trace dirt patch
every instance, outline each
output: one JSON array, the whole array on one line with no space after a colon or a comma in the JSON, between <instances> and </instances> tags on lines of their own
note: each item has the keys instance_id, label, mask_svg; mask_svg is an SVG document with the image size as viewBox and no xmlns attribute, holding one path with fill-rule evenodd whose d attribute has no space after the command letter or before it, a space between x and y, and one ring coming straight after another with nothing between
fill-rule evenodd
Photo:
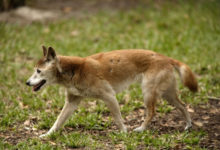
<instances>
[{"instance_id":1,"label":"dirt patch","mask_svg":"<svg viewBox=\"0 0 220 150\"><path fill-rule=\"evenodd\" d=\"M198 131L205 131L208 135L202 139L199 144L201 147L209 149L218 149L220 145L220 101L218 100L211 100L207 103L209 104L204 104L197 106L193 108L194 112L190 112L193 123L193 126L191 130ZM185 125L184 118L182 117L180 112L175 109L169 113L162 117L160 117L157 115L150 125L150 129L158 130L160 134L167 133L172 133L178 130L178 131L183 132L184 130Z\"/></svg>"},{"instance_id":2,"label":"dirt patch","mask_svg":"<svg viewBox=\"0 0 220 150\"><path fill-rule=\"evenodd\" d=\"M200 140L199 145L204 148L211 149L218 149L220 144L220 100L211 100L206 104L202 104L197 106L192 109L195 112L191 112L191 116L194 123L191 130L196 131L204 131L208 134ZM149 126L149 130L156 130L159 134L163 134L167 133L171 134L177 131L182 132L184 131L185 124L184 120L181 115L182 114L175 109L163 116L157 114ZM36 118L35 120L31 119L30 122L26 123L29 127L23 125L18 125L16 132L12 130L10 131L0 133L0 138L4 138L4 141L12 144L16 144L19 142L24 141L29 138L36 137L47 131L44 130L38 130L30 127L37 123ZM82 127L78 127L77 129L69 127L64 127L63 131L68 133L70 132L79 131L83 133L88 133L92 135L102 136L106 137L109 132L117 130L117 128L114 123L113 123L108 130L87 130ZM140 125L143 119L143 113L144 107L132 112L132 116L129 120L125 118L126 124L129 128L131 130ZM111 142L106 139L102 141L109 148L113 146ZM178 143L176 147L177 149L182 148L185 146L183 143ZM104 116L108 117L107 115Z\"/></svg>"},{"instance_id":3,"label":"dirt patch","mask_svg":"<svg viewBox=\"0 0 220 150\"><path fill-rule=\"evenodd\" d=\"M220 101L218 100L209 100L208 104L201 104L193 108L193 112L190 113L192 119L193 125L193 127L189 130L198 131L205 131L208 135L202 139L199 144L201 147L209 149L218 149L220 145ZM184 119L181 114L178 110L174 109L174 110L169 113L168 113L161 117L162 116L156 115L156 116L152 121L149 127L149 130L157 130L159 134L171 133L171 134L177 131L182 132L184 131L185 123ZM137 126L137 121L133 120L133 121L129 122L130 125ZM185 145L177 145L178 149ZM138 120L142 120L140 116L137 116Z\"/></svg>"}]
</instances>

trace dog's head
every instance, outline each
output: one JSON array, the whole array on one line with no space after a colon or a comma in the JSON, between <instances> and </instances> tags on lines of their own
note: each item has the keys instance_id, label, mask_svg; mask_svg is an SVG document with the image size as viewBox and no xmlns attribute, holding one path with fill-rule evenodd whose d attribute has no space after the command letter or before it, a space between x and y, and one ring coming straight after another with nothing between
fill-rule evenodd
<instances>
[{"instance_id":1,"label":"dog's head","mask_svg":"<svg viewBox=\"0 0 220 150\"><path fill-rule=\"evenodd\" d=\"M31 77L27 80L26 84L29 86L33 86L33 91L37 91L41 89L41 88L46 86L57 82L57 80L56 76L58 72L61 72L61 68L59 64L59 60L56 55L55 50L51 47L48 48L48 49L44 46L42 46L43 50L43 56L38 62L34 70L34 72Z\"/></svg>"}]
</instances>

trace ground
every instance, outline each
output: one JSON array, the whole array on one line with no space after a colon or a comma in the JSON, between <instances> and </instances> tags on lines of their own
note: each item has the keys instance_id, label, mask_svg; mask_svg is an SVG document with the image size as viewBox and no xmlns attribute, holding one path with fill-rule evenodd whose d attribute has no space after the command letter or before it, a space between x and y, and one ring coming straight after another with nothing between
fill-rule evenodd
<instances>
[{"instance_id":1,"label":"ground","mask_svg":"<svg viewBox=\"0 0 220 150\"><path fill-rule=\"evenodd\" d=\"M220 65L219 61L220 55L220 9L220 4L218 0L180 1L125 1L119 1L109 0L104 3L97 0L91 0L87 3L75 0L63 2L55 1L46 0L28 4L34 8L59 14L51 20L32 21L16 16L12 11L0 15L0 23L0 145L0 149L220 149L220 143ZM185 104L193 120L193 127L188 131L184 131L185 122L180 112L163 100L158 100L156 115L146 131L141 133L131 132L134 128L140 125L143 120L144 112L143 99L139 85L131 85L128 90L117 95L124 120L129 129L129 133L120 133L116 127L110 113L102 101L88 99L82 102L79 108L67 122L64 128L45 139L39 139L38 136L46 132L51 127L62 108L64 101L64 89L59 86L52 86L35 93L30 88L25 86L25 82L32 73L35 62L42 56L41 45L51 46L55 48L58 54L67 55L87 56L98 52L129 48L137 48L150 49L181 61L189 65L196 75L199 83L199 93L192 93L179 82L179 97Z\"/></svg>"}]
</instances>

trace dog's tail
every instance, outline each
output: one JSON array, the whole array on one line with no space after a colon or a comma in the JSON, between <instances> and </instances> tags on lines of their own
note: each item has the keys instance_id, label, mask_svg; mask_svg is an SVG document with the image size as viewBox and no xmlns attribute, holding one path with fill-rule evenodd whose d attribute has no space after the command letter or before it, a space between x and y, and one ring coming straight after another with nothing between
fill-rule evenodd
<instances>
[{"instance_id":1,"label":"dog's tail","mask_svg":"<svg viewBox=\"0 0 220 150\"><path fill-rule=\"evenodd\" d=\"M198 90L198 84L195 76L189 67L190 66L188 66L185 64L179 61L172 59L172 63L179 74L181 78L182 82L184 85L185 86L189 88L192 92L197 92Z\"/></svg>"}]
</instances>

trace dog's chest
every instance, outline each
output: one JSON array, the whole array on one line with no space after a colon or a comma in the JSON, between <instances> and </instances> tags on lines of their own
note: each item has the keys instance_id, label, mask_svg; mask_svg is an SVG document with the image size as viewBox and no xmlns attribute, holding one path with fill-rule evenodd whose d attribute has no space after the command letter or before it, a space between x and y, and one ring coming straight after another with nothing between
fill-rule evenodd
<instances>
[{"instance_id":1,"label":"dog's chest","mask_svg":"<svg viewBox=\"0 0 220 150\"><path fill-rule=\"evenodd\" d=\"M70 86L67 90L68 92L74 95L79 96L85 97L90 96L90 92L89 92L86 90L80 90L73 86L71 88Z\"/></svg>"},{"instance_id":2,"label":"dog's chest","mask_svg":"<svg viewBox=\"0 0 220 150\"><path fill-rule=\"evenodd\" d=\"M68 90L68 92L74 95L78 96L82 96L82 94L77 88L73 87L70 87L66 90Z\"/></svg>"}]
</instances>

